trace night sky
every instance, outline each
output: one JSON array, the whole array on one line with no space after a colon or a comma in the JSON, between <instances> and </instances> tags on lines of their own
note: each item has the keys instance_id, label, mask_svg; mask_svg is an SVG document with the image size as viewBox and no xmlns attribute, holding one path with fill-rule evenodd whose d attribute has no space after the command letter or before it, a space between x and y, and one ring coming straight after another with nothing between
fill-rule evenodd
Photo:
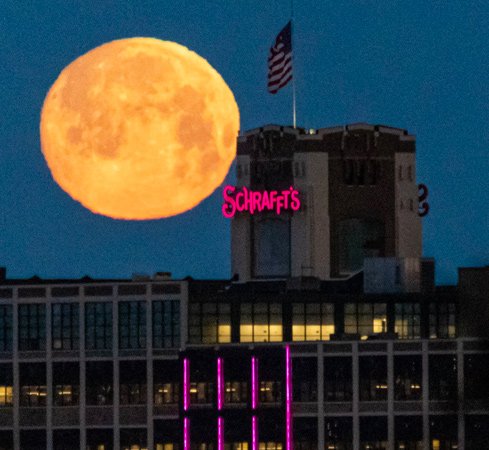
<instances>
[{"instance_id":1,"label":"night sky","mask_svg":"<svg viewBox=\"0 0 489 450\"><path fill-rule=\"evenodd\" d=\"M63 68L80 55L101 44L116 39L139 36L154 37L183 44L207 59L231 87L240 108L242 131L272 123L287 125L292 123L290 86L273 96L266 91L266 54L276 35L290 18L290 0L178 0L133 1L3 0L0 15L0 99L0 266L6 266L9 277L80 277L86 274L94 277L125 278L136 272L171 271L175 277L222 278L230 277L230 223L220 215L221 189L190 212L170 219L138 222L120 221L92 214L64 193L52 179L39 147L39 113L46 93ZM298 124L311 129L362 122L405 128L417 137L417 179L429 186L431 212L424 220L424 255L436 257L438 283L457 283L457 266L489 265L489 3L485 1L336 1L296 0L294 45ZM235 182L233 167L227 181Z\"/></svg>"}]
</instances>

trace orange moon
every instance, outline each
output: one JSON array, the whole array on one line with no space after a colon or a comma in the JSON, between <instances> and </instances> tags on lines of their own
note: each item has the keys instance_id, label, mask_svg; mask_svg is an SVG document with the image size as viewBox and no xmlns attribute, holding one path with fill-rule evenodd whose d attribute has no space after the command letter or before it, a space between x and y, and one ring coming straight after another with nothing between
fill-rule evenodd
<instances>
[{"instance_id":1,"label":"orange moon","mask_svg":"<svg viewBox=\"0 0 489 450\"><path fill-rule=\"evenodd\" d=\"M177 215L194 207L211 194L223 181L236 154L236 140L239 129L239 109L231 91L221 76L204 58L177 43L149 38L129 38L106 43L79 57L63 70L47 94L42 108L40 130L42 151L55 181L74 199L93 212L118 219L135 220L156 219Z\"/></svg>"}]
</instances>

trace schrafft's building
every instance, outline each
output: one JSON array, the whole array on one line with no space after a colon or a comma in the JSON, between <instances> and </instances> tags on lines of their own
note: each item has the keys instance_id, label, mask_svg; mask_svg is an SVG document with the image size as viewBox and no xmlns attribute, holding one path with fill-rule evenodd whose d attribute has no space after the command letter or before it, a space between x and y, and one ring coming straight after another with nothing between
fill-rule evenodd
<instances>
[{"instance_id":1,"label":"schrafft's building","mask_svg":"<svg viewBox=\"0 0 489 450\"><path fill-rule=\"evenodd\" d=\"M253 213L236 211L232 220L232 280L174 280L167 272L128 280L72 280L10 279L0 272L0 449L167 450L336 450L489 449L489 365L488 297L489 267L460 269L458 286L434 286L434 260L422 258L413 136L402 130L362 124L314 131L270 126L244 133L238 140L238 185L233 198L246 210L242 193L297 190L301 207Z\"/></svg>"}]
</instances>

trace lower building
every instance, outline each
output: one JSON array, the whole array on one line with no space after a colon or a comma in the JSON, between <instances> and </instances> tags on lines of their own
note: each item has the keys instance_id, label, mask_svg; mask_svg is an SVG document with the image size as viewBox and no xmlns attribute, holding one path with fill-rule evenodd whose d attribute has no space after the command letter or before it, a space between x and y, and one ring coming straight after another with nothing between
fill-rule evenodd
<instances>
[{"instance_id":1,"label":"lower building","mask_svg":"<svg viewBox=\"0 0 489 450\"><path fill-rule=\"evenodd\" d=\"M308 278L240 283L224 281L138 277L132 280L13 280L5 278L0 283L0 450L66 449L103 450L115 449L202 450L386 449L489 450L489 337L482 330L488 319L482 305L489 268L460 269L459 286L435 287L428 282L420 292L380 293L359 274L346 280L324 281Z\"/></svg>"}]
</instances>

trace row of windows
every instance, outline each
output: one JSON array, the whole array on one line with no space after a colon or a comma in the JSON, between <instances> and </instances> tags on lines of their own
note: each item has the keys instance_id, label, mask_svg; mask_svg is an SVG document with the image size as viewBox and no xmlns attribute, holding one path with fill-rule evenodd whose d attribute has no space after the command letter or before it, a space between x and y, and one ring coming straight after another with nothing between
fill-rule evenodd
<instances>
[{"instance_id":1,"label":"row of windows","mask_svg":"<svg viewBox=\"0 0 489 450\"><path fill-rule=\"evenodd\" d=\"M393 392L395 401L414 401L421 400L423 389L422 355L395 355L393 362ZM458 394L457 377L457 356L448 354L436 355L430 354L428 362L429 400L456 402ZM351 357L329 356L323 359L323 382L325 402L353 401L353 370ZM387 376L387 356L359 356L359 397L361 401L385 401L390 388ZM110 405L113 400L113 361L87 361L85 374L86 388L86 404L91 405ZM120 361L119 366L120 404L145 404L147 400L147 386L146 365L140 361ZM153 396L155 405L178 404L181 388L179 377L181 369L178 361L155 361L153 367ZM20 404L24 406L46 406L47 389L46 380L46 363L20 363L19 368ZM52 365L53 381L53 403L58 406L79 404L80 366L75 362L57 362ZM487 354L464 355L464 397L471 400L489 400ZM297 402L317 402L318 382L318 371L316 358L293 358L293 399ZM200 403L214 403L216 394L214 369L212 365L204 369L195 370L191 376L190 391L191 404ZM242 367L239 371L225 376L225 403L248 403L251 386L247 375L243 375L249 368ZM284 392L280 372L275 370L273 364L259 375L259 402L282 402ZM0 364L0 406L11 406L14 402L12 364ZM268 362L263 359L261 366Z\"/></svg>"},{"instance_id":2,"label":"row of windows","mask_svg":"<svg viewBox=\"0 0 489 450\"><path fill-rule=\"evenodd\" d=\"M85 345L87 350L108 350L112 348L113 321L112 314L112 303L106 302L91 302L85 304ZM54 303L51 310L52 350L75 350L79 348L79 303ZM142 301L132 301L130 302L119 302L119 348L128 349L146 348L146 303ZM153 348L178 347L180 338L180 325L179 302L174 300L152 302L153 342ZM19 309L19 350L46 350L46 304L20 304ZM0 305L0 351L12 351L12 305Z\"/></svg>"},{"instance_id":3,"label":"row of windows","mask_svg":"<svg viewBox=\"0 0 489 450\"><path fill-rule=\"evenodd\" d=\"M260 302L256 303L243 303L240 308L239 342L283 342L283 307L281 303ZM229 303L206 302L189 304L189 343L231 343L231 308ZM292 303L292 341L328 340L335 331L335 312L333 303ZM344 308L344 332L366 338L370 335L387 332L389 320L386 303L345 303ZM112 304L107 302L94 302L85 304L85 345L87 350L110 350L112 346ZM123 349L138 349L146 347L146 303L142 301L119 302L119 347ZM152 305L153 348L179 347L180 337L179 301L154 301ZM52 349L57 350L75 350L79 348L79 305L75 303L52 304ZM46 304L21 304L19 308L19 350L45 350L46 344ZM422 320L420 304L415 303L395 304L394 329L400 339L416 339L422 337ZM456 338L456 317L454 304L432 303L429 307L428 337L433 338ZM10 351L12 347L12 306L3 304L0 308L0 351Z\"/></svg>"},{"instance_id":4,"label":"row of windows","mask_svg":"<svg viewBox=\"0 0 489 450\"><path fill-rule=\"evenodd\" d=\"M283 305L279 303L242 303L240 309L239 342L279 342L283 340ZM231 343L231 311L229 303L206 302L204 303L191 303L189 311L189 343ZM331 335L335 333L335 318L334 303L292 303L292 341L303 341L329 340ZM358 335L363 339L375 334L387 332L389 320L386 303L345 303L344 308L344 330L346 334ZM400 339L417 339L422 337L422 318L420 303L395 304L394 313L394 331ZM454 304L429 304L429 338L456 338L456 313Z\"/></svg>"}]
</instances>

